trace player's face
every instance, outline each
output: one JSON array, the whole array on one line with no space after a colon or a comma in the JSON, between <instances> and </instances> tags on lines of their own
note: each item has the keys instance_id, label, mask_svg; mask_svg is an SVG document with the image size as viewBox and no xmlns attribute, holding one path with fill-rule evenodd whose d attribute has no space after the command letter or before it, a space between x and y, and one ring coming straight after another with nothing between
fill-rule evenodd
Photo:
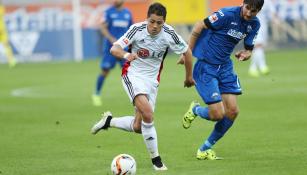
<instances>
[{"instance_id":1,"label":"player's face","mask_svg":"<svg viewBox=\"0 0 307 175\"><path fill-rule=\"evenodd\" d=\"M148 27L147 25L148 32L152 35L156 35L160 33L158 32L160 32L163 25L165 21L164 22L163 16L159 16L155 14L152 14L148 17L147 22L148 20Z\"/></svg>"},{"instance_id":2,"label":"player's face","mask_svg":"<svg viewBox=\"0 0 307 175\"><path fill-rule=\"evenodd\" d=\"M249 21L247 20L250 20L258 14L259 10L251 7L251 6L247 4L243 4L242 11L242 16L245 20Z\"/></svg>"}]
</instances>

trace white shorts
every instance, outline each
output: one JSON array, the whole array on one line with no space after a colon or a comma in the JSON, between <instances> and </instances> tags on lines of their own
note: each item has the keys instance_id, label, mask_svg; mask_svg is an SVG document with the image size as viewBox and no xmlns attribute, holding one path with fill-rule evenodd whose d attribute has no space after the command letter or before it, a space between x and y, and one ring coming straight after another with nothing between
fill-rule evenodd
<instances>
[{"instance_id":1,"label":"white shorts","mask_svg":"<svg viewBox=\"0 0 307 175\"><path fill-rule=\"evenodd\" d=\"M125 75L124 76L123 74L122 79L123 86L129 98L131 103L134 103L134 99L137 95L141 94L145 94L151 106L153 111L154 111L155 107L156 99L158 91L158 87L159 83L157 81L153 81L149 79L145 79L141 77Z\"/></svg>"}]
</instances>

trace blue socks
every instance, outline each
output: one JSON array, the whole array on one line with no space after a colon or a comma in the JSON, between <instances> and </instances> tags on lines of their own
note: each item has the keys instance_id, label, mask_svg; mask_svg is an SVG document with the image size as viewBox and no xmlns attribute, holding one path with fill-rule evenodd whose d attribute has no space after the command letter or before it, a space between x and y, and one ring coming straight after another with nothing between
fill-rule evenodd
<instances>
[{"instance_id":1,"label":"blue socks","mask_svg":"<svg viewBox=\"0 0 307 175\"><path fill-rule=\"evenodd\" d=\"M205 142L200 148L201 151L205 151L206 150L211 149L212 146L220 139L221 139L228 130L233 124L233 121L228 118L229 117L224 116L222 120L218 121L215 125L214 129L207 140Z\"/></svg>"},{"instance_id":2,"label":"blue socks","mask_svg":"<svg viewBox=\"0 0 307 175\"><path fill-rule=\"evenodd\" d=\"M99 75L97 78L96 85L96 90L95 94L98 95L100 95L101 89L103 85L105 78L105 77L100 74Z\"/></svg>"},{"instance_id":3,"label":"blue socks","mask_svg":"<svg viewBox=\"0 0 307 175\"><path fill-rule=\"evenodd\" d=\"M209 115L209 111L208 107L201 107L200 105L196 105L198 106L195 106L192 110L194 114L204 119L209 120L210 120Z\"/></svg>"}]
</instances>

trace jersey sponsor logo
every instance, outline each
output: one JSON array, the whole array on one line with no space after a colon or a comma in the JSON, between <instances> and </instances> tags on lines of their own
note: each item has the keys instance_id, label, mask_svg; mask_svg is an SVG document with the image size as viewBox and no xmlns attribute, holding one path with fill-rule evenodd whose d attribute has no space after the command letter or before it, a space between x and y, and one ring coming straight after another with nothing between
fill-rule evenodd
<instances>
[{"instance_id":1,"label":"jersey sponsor logo","mask_svg":"<svg viewBox=\"0 0 307 175\"><path fill-rule=\"evenodd\" d=\"M211 14L213 15L209 16L209 19L210 23L213 23L217 21L218 19L217 15L215 14Z\"/></svg>"},{"instance_id":2,"label":"jersey sponsor logo","mask_svg":"<svg viewBox=\"0 0 307 175\"><path fill-rule=\"evenodd\" d=\"M231 30L228 30L227 34L231 36L240 40L245 38L246 36L246 34L244 34L241 32L239 32L233 29L229 29Z\"/></svg>"},{"instance_id":3,"label":"jersey sponsor logo","mask_svg":"<svg viewBox=\"0 0 307 175\"><path fill-rule=\"evenodd\" d=\"M114 20L112 23L113 26L116 27L127 28L129 24L128 21L124 20Z\"/></svg>"},{"instance_id":4,"label":"jersey sponsor logo","mask_svg":"<svg viewBox=\"0 0 307 175\"><path fill-rule=\"evenodd\" d=\"M129 39L125 38L124 37L122 41L126 44L130 43L129 42Z\"/></svg>"},{"instance_id":5,"label":"jersey sponsor logo","mask_svg":"<svg viewBox=\"0 0 307 175\"><path fill-rule=\"evenodd\" d=\"M149 50L145 49L146 48L141 48L137 50L137 53L138 57L142 58L146 58L150 56L150 54Z\"/></svg>"},{"instance_id":6,"label":"jersey sponsor logo","mask_svg":"<svg viewBox=\"0 0 307 175\"><path fill-rule=\"evenodd\" d=\"M117 18L118 16L118 14L114 13L109 16L112 18Z\"/></svg>"}]
</instances>

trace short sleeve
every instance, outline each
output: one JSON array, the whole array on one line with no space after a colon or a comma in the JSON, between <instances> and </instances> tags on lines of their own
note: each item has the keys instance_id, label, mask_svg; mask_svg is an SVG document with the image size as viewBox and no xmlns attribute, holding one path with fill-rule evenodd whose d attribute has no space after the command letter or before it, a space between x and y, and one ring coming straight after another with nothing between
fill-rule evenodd
<instances>
[{"instance_id":1,"label":"short sleeve","mask_svg":"<svg viewBox=\"0 0 307 175\"><path fill-rule=\"evenodd\" d=\"M176 33L175 30L168 29L170 30L166 30L168 41L169 39L169 46L171 50L177 54L181 54L186 52L188 49L188 47L187 43L183 40L181 36Z\"/></svg>"},{"instance_id":2,"label":"short sleeve","mask_svg":"<svg viewBox=\"0 0 307 175\"><path fill-rule=\"evenodd\" d=\"M141 26L137 27L136 25L132 25L124 35L122 36L115 42L112 44L117 44L121 46L123 48L125 48L131 44L135 39L137 35L137 32L140 27L143 27Z\"/></svg>"}]
</instances>

